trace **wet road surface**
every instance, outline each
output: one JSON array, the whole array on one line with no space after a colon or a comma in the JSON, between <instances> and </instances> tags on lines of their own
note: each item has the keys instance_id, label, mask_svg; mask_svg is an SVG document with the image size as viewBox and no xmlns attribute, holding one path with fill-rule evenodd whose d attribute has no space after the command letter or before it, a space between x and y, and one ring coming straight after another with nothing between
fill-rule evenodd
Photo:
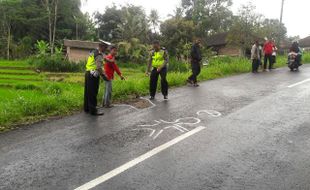
<instances>
[{"instance_id":1,"label":"wet road surface","mask_svg":"<svg viewBox=\"0 0 310 190\"><path fill-rule=\"evenodd\" d=\"M94 118L83 113L62 119L42 123L0 135L0 190L19 189L39 190L76 189L121 190L189 190L227 189L282 190L310 190L310 67L304 66L300 72L290 72L285 68L257 75L247 74L205 82L198 88L184 87L171 90L169 101L163 101L161 95L157 95L157 99L151 108L140 110L126 106L118 106L105 112L105 116Z\"/></svg>"}]
</instances>

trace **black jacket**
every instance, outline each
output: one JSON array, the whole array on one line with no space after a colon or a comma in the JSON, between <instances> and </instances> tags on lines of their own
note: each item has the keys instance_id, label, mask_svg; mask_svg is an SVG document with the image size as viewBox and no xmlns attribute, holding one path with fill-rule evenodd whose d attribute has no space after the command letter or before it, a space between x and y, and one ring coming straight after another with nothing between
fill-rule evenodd
<instances>
[{"instance_id":1,"label":"black jacket","mask_svg":"<svg viewBox=\"0 0 310 190\"><path fill-rule=\"evenodd\" d=\"M200 48L198 44L194 44L192 47L191 52L191 57L192 63L197 63L201 62L202 58L202 56Z\"/></svg>"}]
</instances>

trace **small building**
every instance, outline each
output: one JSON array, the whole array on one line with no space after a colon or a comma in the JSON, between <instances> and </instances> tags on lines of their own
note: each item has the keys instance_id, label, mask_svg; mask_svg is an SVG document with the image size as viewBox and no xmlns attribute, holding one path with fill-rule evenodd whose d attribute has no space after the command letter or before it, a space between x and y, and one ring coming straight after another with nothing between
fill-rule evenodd
<instances>
[{"instance_id":1,"label":"small building","mask_svg":"<svg viewBox=\"0 0 310 190\"><path fill-rule=\"evenodd\" d=\"M310 36L309 36L305 38L304 38L300 40L299 39L299 44L301 48L302 48L306 51L309 51L310 49Z\"/></svg>"},{"instance_id":2,"label":"small building","mask_svg":"<svg viewBox=\"0 0 310 190\"><path fill-rule=\"evenodd\" d=\"M224 56L222 55L231 56L242 56L243 54L242 48L237 46L238 45L233 45L228 43L228 37L229 33L227 32L223 33L221 33L213 35L207 38L206 42L207 44L207 48L209 48L213 51L219 56Z\"/></svg>"},{"instance_id":3,"label":"small building","mask_svg":"<svg viewBox=\"0 0 310 190\"><path fill-rule=\"evenodd\" d=\"M69 60L70 61L75 62L86 61L89 55L90 51L98 48L99 44L99 42L84 41L74 40L64 40L64 45L66 48L66 56Z\"/></svg>"}]
</instances>

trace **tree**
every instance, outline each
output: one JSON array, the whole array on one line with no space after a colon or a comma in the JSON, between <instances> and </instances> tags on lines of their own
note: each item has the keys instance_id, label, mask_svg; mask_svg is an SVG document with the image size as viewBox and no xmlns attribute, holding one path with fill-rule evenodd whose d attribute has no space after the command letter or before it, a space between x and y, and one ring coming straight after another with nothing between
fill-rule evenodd
<instances>
[{"instance_id":1,"label":"tree","mask_svg":"<svg viewBox=\"0 0 310 190\"><path fill-rule=\"evenodd\" d=\"M162 35L162 37L164 44L171 54L174 55L178 54L180 57L181 52L183 52L183 45L189 43L191 43L193 38L195 34L196 27L193 21L189 20L172 18L173 19L169 19L162 23L160 28Z\"/></svg>"},{"instance_id":2,"label":"tree","mask_svg":"<svg viewBox=\"0 0 310 190\"><path fill-rule=\"evenodd\" d=\"M135 63L145 63L146 59L147 61L148 50L147 46L141 43L139 39L135 38L133 38L128 41L119 42L118 45L119 46L120 58L121 58L126 61L129 60L133 61Z\"/></svg>"},{"instance_id":3,"label":"tree","mask_svg":"<svg viewBox=\"0 0 310 190\"><path fill-rule=\"evenodd\" d=\"M61 45L64 38L72 39L75 34L76 28L76 23L73 16L77 17L79 37L82 39L95 39L94 35L95 31L92 21L88 15L81 12L80 7L80 0L67 0L63 1L57 0L0 0L0 33L1 31L0 43L1 57L19 57L23 54L17 53L24 48L29 47L29 41L32 45L31 49L25 52L32 52L34 45L37 40L44 40L49 41L51 53L55 49L55 45ZM4 56L4 51L6 52Z\"/></svg>"},{"instance_id":4,"label":"tree","mask_svg":"<svg viewBox=\"0 0 310 190\"><path fill-rule=\"evenodd\" d=\"M17 15L17 13L19 9L19 5L20 1L16 0L6 0L1 2L0 10L1 14L0 16L2 23L1 21L1 26L4 36L7 36L5 37L6 43L6 55L7 59L10 59L10 52L12 37L12 28L14 24L14 20Z\"/></svg>"},{"instance_id":5,"label":"tree","mask_svg":"<svg viewBox=\"0 0 310 190\"><path fill-rule=\"evenodd\" d=\"M159 20L159 16L158 11L153 9L152 11L151 9L151 12L149 16L149 20L151 24L153 27L153 32L156 34L157 33L156 30L159 25L160 21Z\"/></svg>"},{"instance_id":6,"label":"tree","mask_svg":"<svg viewBox=\"0 0 310 190\"><path fill-rule=\"evenodd\" d=\"M116 40L116 41L121 39L121 35L118 27L119 25L122 21L122 12L119 8L114 5L111 7L106 7L105 12L102 14L98 12L97 11L94 15L95 23L98 27L98 37L104 39L108 41Z\"/></svg>"},{"instance_id":7,"label":"tree","mask_svg":"<svg viewBox=\"0 0 310 190\"><path fill-rule=\"evenodd\" d=\"M240 46L243 50L245 54L245 52L247 48L251 47L252 43L257 39L261 37L262 38L260 34L261 24L261 18L263 17L255 12L256 8L253 4L249 3L249 4L244 5L243 4L239 10L238 15L233 19L234 21L229 34L228 39L229 43L232 44Z\"/></svg>"},{"instance_id":8,"label":"tree","mask_svg":"<svg viewBox=\"0 0 310 190\"><path fill-rule=\"evenodd\" d=\"M121 12L122 10L122 18L121 23L118 24L118 31L119 29L121 35L121 39L129 41L130 39L134 38L138 38L142 43L146 43L148 39L147 35L149 30L149 26L146 14L143 8L139 6L129 5L122 7Z\"/></svg>"},{"instance_id":9,"label":"tree","mask_svg":"<svg viewBox=\"0 0 310 190\"><path fill-rule=\"evenodd\" d=\"M194 21L194 22L197 27L196 35L202 36L206 36L212 33L216 33L226 31L230 28L232 20L232 12L230 9L232 2L231 0L182 0L182 7L184 10L186 19Z\"/></svg>"},{"instance_id":10,"label":"tree","mask_svg":"<svg viewBox=\"0 0 310 190\"><path fill-rule=\"evenodd\" d=\"M280 24L280 21L277 19L264 19L264 20L261 24L261 28L260 30L261 36L265 36L269 38L270 39L283 40L287 38L287 30L284 24Z\"/></svg>"},{"instance_id":11,"label":"tree","mask_svg":"<svg viewBox=\"0 0 310 190\"><path fill-rule=\"evenodd\" d=\"M48 19L48 20L49 40L51 53L52 54L54 53L54 49L56 36L57 18L58 14L58 0L42 0L42 3L46 10L47 15Z\"/></svg>"},{"instance_id":12,"label":"tree","mask_svg":"<svg viewBox=\"0 0 310 190\"><path fill-rule=\"evenodd\" d=\"M98 39L97 37L95 24L92 19L88 13L85 13L82 17L78 18L78 25L79 27L77 32L78 34L78 38L84 40L90 40L94 41Z\"/></svg>"},{"instance_id":13,"label":"tree","mask_svg":"<svg viewBox=\"0 0 310 190\"><path fill-rule=\"evenodd\" d=\"M183 18L184 10L182 7L178 7L174 10L174 14L169 14L168 16L176 19L180 19Z\"/></svg>"},{"instance_id":14,"label":"tree","mask_svg":"<svg viewBox=\"0 0 310 190\"><path fill-rule=\"evenodd\" d=\"M150 30L149 26L149 22L146 14L143 8L139 6L129 5L118 7L114 5L111 7L107 7L104 14L96 13L95 16L95 22L98 27L99 33L99 37L104 39L109 40L116 42L125 41L129 41L133 38L138 38L142 43L146 43L148 40L148 35Z\"/></svg>"}]
</instances>

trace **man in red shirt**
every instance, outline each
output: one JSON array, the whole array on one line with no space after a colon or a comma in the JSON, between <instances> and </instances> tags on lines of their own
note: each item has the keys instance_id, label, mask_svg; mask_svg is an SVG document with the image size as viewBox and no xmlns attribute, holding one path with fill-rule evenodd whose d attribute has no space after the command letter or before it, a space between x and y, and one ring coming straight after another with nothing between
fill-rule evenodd
<instances>
[{"instance_id":1,"label":"man in red shirt","mask_svg":"<svg viewBox=\"0 0 310 190\"><path fill-rule=\"evenodd\" d=\"M273 69L272 68L272 60L273 46L274 46L272 42L269 40L268 39L264 45L263 49L264 53L264 71L266 71L267 67L267 63L269 60L269 70Z\"/></svg>"},{"instance_id":2,"label":"man in red shirt","mask_svg":"<svg viewBox=\"0 0 310 190\"><path fill-rule=\"evenodd\" d=\"M117 54L117 47L115 46L111 46L110 49L110 54L106 56L106 60L110 60L105 62L104 67L105 73L109 81L105 81L105 93L103 99L103 107L110 108L112 107L111 103L112 95L112 82L114 78L114 72L115 72L119 75L122 80L125 80L120 70L115 61L115 57Z\"/></svg>"}]
</instances>

